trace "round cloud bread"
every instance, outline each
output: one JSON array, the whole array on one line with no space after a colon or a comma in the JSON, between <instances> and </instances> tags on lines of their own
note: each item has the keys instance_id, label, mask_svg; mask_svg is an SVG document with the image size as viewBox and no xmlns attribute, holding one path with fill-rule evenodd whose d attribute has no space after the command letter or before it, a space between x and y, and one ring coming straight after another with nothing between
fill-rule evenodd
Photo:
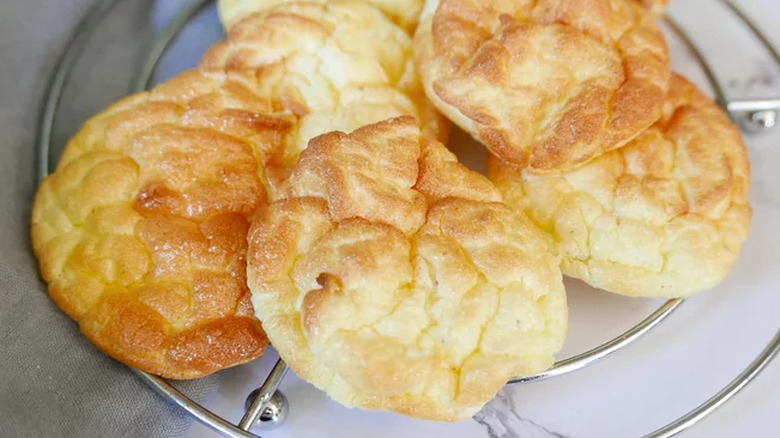
<instances>
[{"instance_id":1,"label":"round cloud bread","mask_svg":"<svg viewBox=\"0 0 780 438\"><path fill-rule=\"evenodd\" d=\"M389 410L418 418L450 421L471 417L515 374L538 372L550 366L565 337L567 314L565 294L556 259L548 252L540 233L526 217L501 204L499 193L486 178L465 168L440 144L421 135L412 118L398 118L362 128L348 135L336 131L313 139L280 196L253 219L249 235L248 277L256 310L275 348L298 375L324 390L336 400L348 406Z\"/></svg>"},{"instance_id":2,"label":"round cloud bread","mask_svg":"<svg viewBox=\"0 0 780 438\"><path fill-rule=\"evenodd\" d=\"M509 163L538 172L557 171L572 169L600 154L623 145L658 119L668 85L670 66L668 51L663 35L651 15L635 2L626 0L428 0L423 11L415 40L415 56L427 95L440 111L480 141L494 154Z\"/></svg>"},{"instance_id":3,"label":"round cloud bread","mask_svg":"<svg viewBox=\"0 0 780 438\"><path fill-rule=\"evenodd\" d=\"M503 193L506 202L529 215L535 223L550 234L553 246L561 256L563 274L579 278L598 288L629 296L662 297L680 297L711 288L721 282L731 269L749 232L751 211L748 201L750 174L746 150L738 130L712 101L682 77L674 76L661 120L623 148L605 154L577 170L559 175L535 175L511 168L495 159L489 161L489 175Z\"/></svg>"},{"instance_id":4,"label":"round cloud bread","mask_svg":"<svg viewBox=\"0 0 780 438\"><path fill-rule=\"evenodd\" d=\"M214 46L205 56L201 65L205 68L249 69L257 72L262 94L299 102L297 112L301 118L295 134L296 138L285 153L284 162L292 166L312 137L335 130L349 132L365 125L398 116L409 115L417 117L426 133L441 139L446 138L448 124L426 99L412 60L412 41L408 34L388 19L375 6L359 0L344 0L321 4L314 2L281 3L268 1L269 8L248 17L232 27L227 40Z\"/></svg>"},{"instance_id":5,"label":"round cloud bread","mask_svg":"<svg viewBox=\"0 0 780 438\"><path fill-rule=\"evenodd\" d=\"M269 343L253 311L246 281L246 234L251 214L266 200L263 167L258 164L283 144L284 136L296 122L293 116L276 116L273 102L255 95L256 82L254 75L192 72L185 73L151 91L127 97L89 120L67 146L56 171L41 183L32 212L33 245L52 299L79 323L84 334L106 353L126 364L170 378L194 378L257 358Z\"/></svg>"},{"instance_id":6,"label":"round cloud bread","mask_svg":"<svg viewBox=\"0 0 780 438\"><path fill-rule=\"evenodd\" d=\"M391 20L409 32L413 31L417 24L419 15L425 0L360 0L378 8ZM230 29L241 20L252 14L279 4L292 2L297 0L218 0L218 10L221 22L226 29ZM334 2L331 0L305 0L305 2L326 4Z\"/></svg>"}]
</instances>

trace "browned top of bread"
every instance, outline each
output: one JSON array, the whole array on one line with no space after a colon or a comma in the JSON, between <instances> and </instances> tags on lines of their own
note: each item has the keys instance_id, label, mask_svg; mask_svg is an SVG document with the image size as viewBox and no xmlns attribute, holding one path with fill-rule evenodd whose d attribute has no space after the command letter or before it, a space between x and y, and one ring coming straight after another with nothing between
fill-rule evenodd
<instances>
[{"instance_id":1,"label":"browned top of bread","mask_svg":"<svg viewBox=\"0 0 780 438\"><path fill-rule=\"evenodd\" d=\"M750 169L746 149L738 130L720 108L686 79L674 75L661 120L624 147L601 156L577 170L557 175L536 175L514 169L494 159L490 163L489 175L502 191L507 203L527 213L541 228L549 233L553 246L562 258L562 269L565 274L580 278L594 286L623 295L657 297L680 297L711 288L722 281L734 265L750 227L751 209L749 205Z\"/></svg>"},{"instance_id":2,"label":"browned top of bread","mask_svg":"<svg viewBox=\"0 0 780 438\"><path fill-rule=\"evenodd\" d=\"M300 2L300 0L217 0L220 19L226 29L230 29L241 20L259 11L266 10L276 5L284 3ZM425 0L361 0L378 8L384 13L395 23L411 33L415 29L420 12ZM310 2L327 4L333 0L304 0Z\"/></svg>"},{"instance_id":3,"label":"browned top of bread","mask_svg":"<svg viewBox=\"0 0 780 438\"><path fill-rule=\"evenodd\" d=\"M565 336L567 321L566 299L556 259L549 253L540 233L525 216L505 207L495 187L484 177L463 167L440 143L421 135L415 120L406 117L369 125L350 134L335 132L314 138L276 200L256 214L249 233L248 277L255 307L275 348L296 373L347 406L390 410L418 418L453 421L474 415L513 375L537 372L549 367Z\"/></svg>"},{"instance_id":4,"label":"browned top of bread","mask_svg":"<svg viewBox=\"0 0 780 438\"><path fill-rule=\"evenodd\" d=\"M246 236L250 217L265 199L263 162L282 142L296 120L292 116L274 115L281 107L255 94L256 77L239 73L224 74L190 71L150 91L125 98L89 120L68 145L55 172L42 182L35 200L32 217L32 242L52 298L79 324L85 335L107 354L138 369L172 378L194 378L259 357L268 341L253 311L245 278Z\"/></svg>"},{"instance_id":5,"label":"browned top of bread","mask_svg":"<svg viewBox=\"0 0 780 438\"><path fill-rule=\"evenodd\" d=\"M409 115L417 117L426 133L441 139L446 138L448 123L433 108L426 98L412 61L412 40L406 32L391 21L375 6L362 0L337 0L326 2L260 2L267 8L245 18L231 28L227 40L214 46L202 60L201 66L209 69L252 70L257 74L262 94L298 102L297 111L301 118L294 131L295 138L282 159L292 167L310 139L320 134L336 130L348 132L365 125L396 116Z\"/></svg>"},{"instance_id":6,"label":"browned top of bread","mask_svg":"<svg viewBox=\"0 0 780 438\"><path fill-rule=\"evenodd\" d=\"M660 115L670 73L668 50L663 36L652 16L632 0L428 0L422 14L415 41L415 56L427 95L440 111L478 139L499 158L516 166L539 172L569 170L602 153L623 145L656 121Z\"/></svg>"},{"instance_id":7,"label":"browned top of bread","mask_svg":"<svg viewBox=\"0 0 780 438\"><path fill-rule=\"evenodd\" d=\"M634 0L643 6L647 9L653 14L657 16L663 15L668 4L669 4L669 0Z\"/></svg>"}]
</instances>

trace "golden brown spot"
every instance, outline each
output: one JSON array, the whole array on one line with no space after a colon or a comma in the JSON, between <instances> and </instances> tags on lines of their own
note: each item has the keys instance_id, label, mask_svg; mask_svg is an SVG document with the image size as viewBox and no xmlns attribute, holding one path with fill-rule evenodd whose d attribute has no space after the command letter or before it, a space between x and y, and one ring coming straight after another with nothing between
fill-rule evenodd
<instances>
[{"instance_id":1,"label":"golden brown spot","mask_svg":"<svg viewBox=\"0 0 780 438\"><path fill-rule=\"evenodd\" d=\"M256 308L276 349L295 372L347 406L390 410L419 418L452 421L472 416L512 375L539 371L552 364L553 355L561 346L566 329L566 303L560 273L542 238L527 218L509 209L486 178L465 168L443 145L422 135L412 118L397 118L364 127L350 134L336 133L321 136L312 141L274 202L254 216L249 234L248 278Z\"/></svg>"},{"instance_id":2,"label":"golden brown spot","mask_svg":"<svg viewBox=\"0 0 780 438\"><path fill-rule=\"evenodd\" d=\"M425 8L415 40L415 58L428 96L440 111L479 140L494 154L508 163L540 173L571 170L605 152L624 145L659 118L670 75L670 61L663 35L651 15L633 1L590 0L488 1L466 0L434 0Z\"/></svg>"}]
</instances>

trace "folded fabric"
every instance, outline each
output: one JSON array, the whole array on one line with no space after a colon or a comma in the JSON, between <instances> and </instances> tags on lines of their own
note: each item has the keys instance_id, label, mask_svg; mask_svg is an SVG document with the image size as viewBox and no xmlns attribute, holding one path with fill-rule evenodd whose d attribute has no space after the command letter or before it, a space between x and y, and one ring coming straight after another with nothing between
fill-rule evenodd
<instances>
[{"instance_id":1,"label":"folded fabric","mask_svg":"<svg viewBox=\"0 0 780 438\"><path fill-rule=\"evenodd\" d=\"M37 182L35 156L37 121L46 84L60 54L79 21L96 1L88 0L64 0L60 1L29 0L0 2L0 93L3 97L0 107L0 204L3 208L0 214L0 300L0 421L0 437L176 437L184 434L193 420L188 415L153 393L125 366L100 353L79 331L77 326L46 295L46 288L39 276L29 241L30 207ZM202 401L216 387L217 377L184 383L179 387L195 400ZM118 71L136 72L137 59L127 58L124 65L112 65ZM116 97L127 92L125 84L109 84ZM106 29L119 31L128 28L107 23ZM148 27L149 16L133 16ZM90 106L88 101L80 100L79 105ZM67 109L77 117L80 111Z\"/></svg>"}]
</instances>

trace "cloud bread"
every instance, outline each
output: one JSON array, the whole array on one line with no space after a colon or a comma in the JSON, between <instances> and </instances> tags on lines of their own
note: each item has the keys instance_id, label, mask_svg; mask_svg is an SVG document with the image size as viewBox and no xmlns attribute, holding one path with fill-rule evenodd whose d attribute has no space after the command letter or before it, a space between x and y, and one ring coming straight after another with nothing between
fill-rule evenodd
<instances>
[{"instance_id":1,"label":"cloud bread","mask_svg":"<svg viewBox=\"0 0 780 438\"><path fill-rule=\"evenodd\" d=\"M651 15L635 2L628 0L429 0L423 10L415 40L415 57L428 96L438 109L484 144L492 153L509 163L538 172L558 171L572 169L600 154L623 145L656 121L660 115L670 73L669 53L663 36Z\"/></svg>"},{"instance_id":2,"label":"cloud bread","mask_svg":"<svg viewBox=\"0 0 780 438\"><path fill-rule=\"evenodd\" d=\"M506 203L528 214L536 224L549 233L551 242L561 257L563 274L579 278L598 288L629 296L662 297L680 297L711 288L721 282L731 269L749 232L751 211L748 201L750 174L746 150L738 130L714 103L685 79L675 75L672 80L662 119L623 148L605 154L577 170L559 175L535 175L511 168L495 159L489 160L489 175L503 193Z\"/></svg>"},{"instance_id":3,"label":"cloud bread","mask_svg":"<svg viewBox=\"0 0 780 438\"><path fill-rule=\"evenodd\" d=\"M220 19L225 29L230 29L237 23L248 16L259 11L268 9L276 5L290 2L295 0L218 0L217 4ZM410 33L415 29L420 12L425 0L361 0L378 8L389 18ZM332 0L305 0L306 2L323 4L332 3Z\"/></svg>"},{"instance_id":4,"label":"cloud bread","mask_svg":"<svg viewBox=\"0 0 780 438\"><path fill-rule=\"evenodd\" d=\"M440 143L421 135L415 121L407 116L370 125L349 134L334 132L314 138L277 199L254 217L249 234L248 278L254 305L275 348L295 372L343 404L372 410L383 409L423 419L454 421L472 416L514 375L541 371L550 366L564 339L567 322L566 299L559 270L540 233L527 218L504 205L497 190L486 178L465 168Z\"/></svg>"},{"instance_id":5,"label":"cloud bread","mask_svg":"<svg viewBox=\"0 0 780 438\"><path fill-rule=\"evenodd\" d=\"M256 71L264 94L303 103L298 110L301 118L296 130L296 140L292 141L282 160L292 167L312 137L335 130L349 132L362 126L399 115L412 115L420 119L425 132L440 139L445 139L448 125L427 100L412 62L412 41L408 34L389 20L375 6L359 0L345 0L321 4L314 2L263 2L274 6L250 16L233 27L226 41L213 47L205 56L201 65L205 68L249 69Z\"/></svg>"},{"instance_id":6,"label":"cloud bread","mask_svg":"<svg viewBox=\"0 0 780 438\"><path fill-rule=\"evenodd\" d=\"M268 341L253 310L246 281L246 236L250 217L266 199L264 167L259 164L284 142L296 119L277 102L255 95L256 77L238 72L227 74L190 71L150 91L125 98L89 120L67 146L56 171L41 183L32 212L33 245L52 299L79 324L85 335L106 353L127 364L168 378L194 378L255 359L263 353Z\"/></svg>"}]
</instances>

